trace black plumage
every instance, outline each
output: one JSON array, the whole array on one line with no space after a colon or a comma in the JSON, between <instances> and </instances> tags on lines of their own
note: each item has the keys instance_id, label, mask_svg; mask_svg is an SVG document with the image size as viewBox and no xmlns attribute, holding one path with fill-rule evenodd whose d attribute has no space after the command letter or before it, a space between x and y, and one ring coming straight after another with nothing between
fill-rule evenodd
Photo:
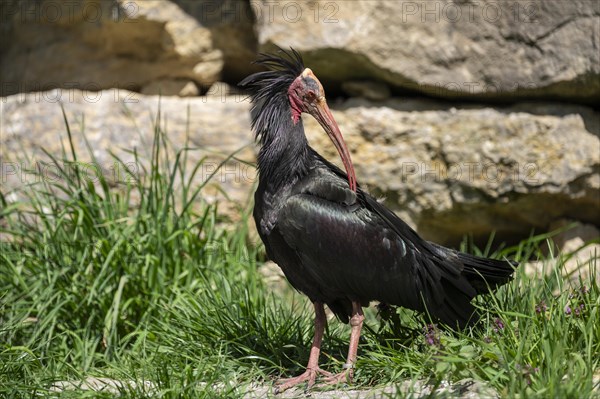
<instances>
[{"instance_id":1,"label":"black plumage","mask_svg":"<svg viewBox=\"0 0 600 399\"><path fill-rule=\"evenodd\" d=\"M262 55L257 62L271 69L250 76L240 83L251 91L253 129L261 146L258 157L259 183L255 196L254 216L259 234L265 245L268 256L281 267L291 285L308 296L315 306L324 303L345 323L363 307L375 300L429 313L432 318L454 327L464 327L474 320L474 309L470 302L474 297L509 281L517 264L509 261L486 259L458 252L424 240L397 216L359 187L352 189L353 170L348 156L345 172L327 161L309 146L298 111L307 112L317 117L336 145L343 159L345 146L339 133L339 142L316 111L315 107L327 108L320 84L309 69L305 69L300 55L293 50L280 56Z\"/></svg>"}]
</instances>

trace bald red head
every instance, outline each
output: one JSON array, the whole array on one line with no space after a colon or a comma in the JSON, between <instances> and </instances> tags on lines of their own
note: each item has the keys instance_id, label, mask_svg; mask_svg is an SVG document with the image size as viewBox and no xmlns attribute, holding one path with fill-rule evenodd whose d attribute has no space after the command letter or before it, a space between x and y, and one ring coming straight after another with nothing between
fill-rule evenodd
<instances>
[{"instance_id":1,"label":"bald red head","mask_svg":"<svg viewBox=\"0 0 600 399\"><path fill-rule=\"evenodd\" d=\"M314 74L311 69L307 68L292 82L288 90L288 95L291 108L292 118L294 123L298 123L302 112L310 114L319 122L330 138L337 150L341 158L347 173L350 188L356 192L356 178L354 168L351 160L350 155L340 130L326 102L323 86Z\"/></svg>"}]
</instances>

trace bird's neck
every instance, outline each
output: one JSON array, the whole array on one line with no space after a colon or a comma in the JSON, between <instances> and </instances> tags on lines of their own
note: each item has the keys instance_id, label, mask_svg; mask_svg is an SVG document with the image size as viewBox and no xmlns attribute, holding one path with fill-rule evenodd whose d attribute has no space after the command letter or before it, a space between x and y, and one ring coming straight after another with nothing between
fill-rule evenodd
<instances>
[{"instance_id":1,"label":"bird's neck","mask_svg":"<svg viewBox=\"0 0 600 399\"><path fill-rule=\"evenodd\" d=\"M292 184L300 178L307 174L310 166L310 153L301 118L295 122L291 119L291 112L283 112L279 120L283 121L271 130L265 133L261 148L258 155L258 166L260 183L272 190L276 190L287 184Z\"/></svg>"}]
</instances>

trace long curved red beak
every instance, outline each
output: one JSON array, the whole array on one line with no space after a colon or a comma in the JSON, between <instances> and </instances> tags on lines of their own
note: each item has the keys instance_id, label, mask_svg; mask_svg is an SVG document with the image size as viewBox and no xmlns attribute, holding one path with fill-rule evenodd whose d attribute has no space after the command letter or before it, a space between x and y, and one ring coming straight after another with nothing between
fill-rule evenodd
<instances>
[{"instance_id":1,"label":"long curved red beak","mask_svg":"<svg viewBox=\"0 0 600 399\"><path fill-rule=\"evenodd\" d=\"M346 145L341 132L324 98L321 98L315 107L310 110L309 112L321 125L328 135L336 148L340 156L347 173L350 189L356 193L356 178L354 169L349 152Z\"/></svg>"}]
</instances>

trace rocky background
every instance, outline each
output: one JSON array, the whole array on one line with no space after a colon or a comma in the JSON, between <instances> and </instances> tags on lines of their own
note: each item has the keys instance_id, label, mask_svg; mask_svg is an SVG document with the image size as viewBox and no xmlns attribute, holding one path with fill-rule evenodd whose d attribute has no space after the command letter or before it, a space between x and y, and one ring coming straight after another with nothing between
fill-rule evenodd
<instances>
[{"instance_id":1,"label":"rocky background","mask_svg":"<svg viewBox=\"0 0 600 399\"><path fill-rule=\"evenodd\" d=\"M160 103L161 123L174 145L182 147L189 131L191 165L207 156L198 179L206 179L233 150L239 160L253 162L255 154L250 128L249 103L234 85L257 67L250 64L259 52L294 46L324 84L336 118L349 145L360 183L376 194L427 238L455 246L466 233L482 244L495 230L498 241L512 242L574 222L579 224L587 239L597 238L600 224L600 121L597 105L600 98L600 2L593 0L518 1L466 0L401 1L397 0L318 1L116 0L4 0L0 5L1 151L3 188L17 186L35 178L26 171L46 157L39 149L45 148L59 156L66 134L60 103L64 108L79 147L83 149L83 129L98 159L90 173L110 173L117 181L124 175L115 166L109 152L122 156L135 172L141 170L126 149L137 148L140 153L148 152ZM247 204L257 174L252 166L231 158L212 180L224 190L212 190L210 200ZM304 118L311 143L331 160L338 156L314 120ZM28 160L17 154L26 152Z\"/></svg>"}]
</instances>

